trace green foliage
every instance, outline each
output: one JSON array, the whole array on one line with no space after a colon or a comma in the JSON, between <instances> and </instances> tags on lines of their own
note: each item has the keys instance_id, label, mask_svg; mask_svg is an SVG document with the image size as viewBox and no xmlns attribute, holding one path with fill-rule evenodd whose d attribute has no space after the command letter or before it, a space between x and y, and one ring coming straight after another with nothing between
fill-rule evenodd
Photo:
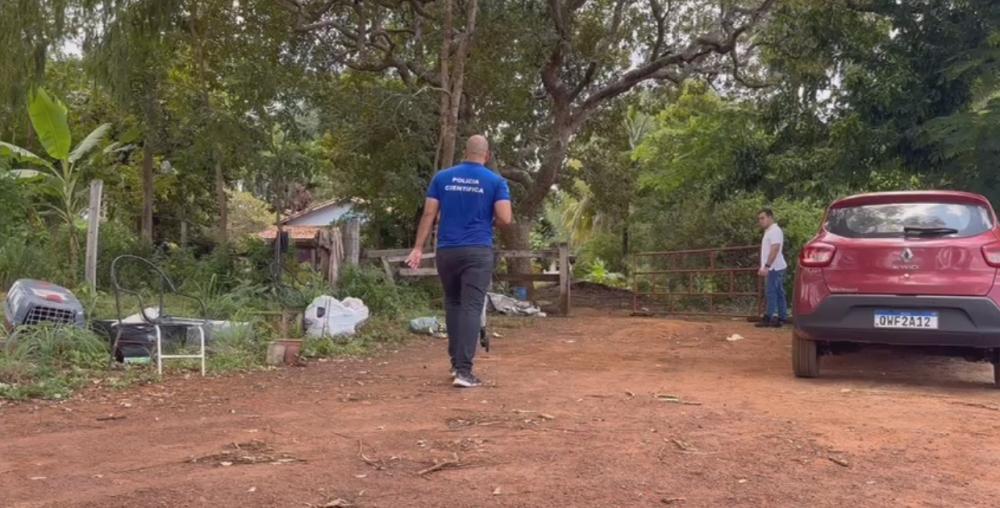
<instances>
[{"instance_id":1,"label":"green foliage","mask_svg":"<svg viewBox=\"0 0 1000 508\"><path fill-rule=\"evenodd\" d=\"M104 340L87 331L69 327L38 327L20 330L14 339L7 337L13 343L6 346L0 354L0 398L20 399L31 398L64 398L88 379L98 369L106 368L108 357L108 346Z\"/></svg>"},{"instance_id":2,"label":"green foliage","mask_svg":"<svg viewBox=\"0 0 1000 508\"><path fill-rule=\"evenodd\" d=\"M43 89L38 89L33 92L28 109L32 124L40 142L50 157L59 161L68 160L72 141L67 118L67 108L61 101L52 97Z\"/></svg>"},{"instance_id":3,"label":"green foliage","mask_svg":"<svg viewBox=\"0 0 1000 508\"><path fill-rule=\"evenodd\" d=\"M217 336L211 346L211 354L207 363L209 370L214 373L225 373L235 371L246 371L255 369L263 366L270 336L266 326L259 320L246 320L242 318L241 322L248 322L248 326L234 329Z\"/></svg>"},{"instance_id":4,"label":"green foliage","mask_svg":"<svg viewBox=\"0 0 1000 508\"><path fill-rule=\"evenodd\" d=\"M110 127L106 124L100 125L70 152L72 145L72 138L67 117L67 107L60 101L52 97L43 89L39 88L33 92L29 106L29 110L32 126L49 156L55 160L57 164L52 164L25 150L7 143L3 154L17 162L26 162L42 168L41 179L44 185L40 192L50 198L44 207L56 217L68 246L68 271L71 280L76 280L80 243L77 233L82 221L81 214L86 205L83 195L85 189L81 184L81 165L76 163L100 144ZM30 173L34 180L34 173Z\"/></svg>"},{"instance_id":5,"label":"green foliage","mask_svg":"<svg viewBox=\"0 0 1000 508\"><path fill-rule=\"evenodd\" d=\"M28 193L20 179L4 173L0 168L0 238L4 243L12 236L27 232L30 218L28 197Z\"/></svg>"},{"instance_id":6,"label":"green foliage","mask_svg":"<svg viewBox=\"0 0 1000 508\"><path fill-rule=\"evenodd\" d=\"M0 238L0 288L7 288L16 280L22 278L32 278L44 280L68 280L69 275L62 252L53 248L53 243L46 233L36 234L19 233Z\"/></svg>"},{"instance_id":7,"label":"green foliage","mask_svg":"<svg viewBox=\"0 0 1000 508\"><path fill-rule=\"evenodd\" d=\"M361 327L355 336L334 338L307 338L303 348L303 355L309 358L354 357L363 357L371 355L388 345L400 344L412 337L409 331L406 320L395 319L382 317L374 317Z\"/></svg>"},{"instance_id":8,"label":"green foliage","mask_svg":"<svg viewBox=\"0 0 1000 508\"><path fill-rule=\"evenodd\" d=\"M584 275L582 277L585 281L613 287L624 287L628 284L625 276L621 273L611 271L602 258L596 258L586 266Z\"/></svg>"},{"instance_id":9,"label":"green foliage","mask_svg":"<svg viewBox=\"0 0 1000 508\"><path fill-rule=\"evenodd\" d=\"M365 267L357 268L347 267L342 274L334 296L338 298L353 297L363 300L373 314L389 318L408 318L427 311L429 304L429 295L423 289L409 285L404 282L393 283L387 280L384 271L376 268L369 268Z\"/></svg>"},{"instance_id":10,"label":"green foliage","mask_svg":"<svg viewBox=\"0 0 1000 508\"><path fill-rule=\"evenodd\" d=\"M248 192L238 191L229 191L228 195L229 231L230 240L239 242L251 238L272 226L276 218L274 213L265 201Z\"/></svg>"},{"instance_id":11,"label":"green foliage","mask_svg":"<svg viewBox=\"0 0 1000 508\"><path fill-rule=\"evenodd\" d=\"M638 183L642 189L659 194L671 194L696 181L698 186L714 190L722 187L753 186L762 176L759 161L769 142L767 134L757 125L753 111L741 103L725 100L701 83L687 82L677 100L657 116L655 127L634 150L634 157L643 167Z\"/></svg>"}]
</instances>

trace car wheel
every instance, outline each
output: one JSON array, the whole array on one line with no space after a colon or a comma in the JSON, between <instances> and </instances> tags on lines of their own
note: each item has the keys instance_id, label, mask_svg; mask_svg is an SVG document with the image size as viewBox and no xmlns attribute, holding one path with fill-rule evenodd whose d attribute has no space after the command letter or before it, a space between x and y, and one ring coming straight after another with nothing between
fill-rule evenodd
<instances>
[{"instance_id":1,"label":"car wheel","mask_svg":"<svg viewBox=\"0 0 1000 508\"><path fill-rule=\"evenodd\" d=\"M796 377L805 378L814 378L819 376L819 359L817 345L814 341L802 338L793 334L792 351L792 358L793 370Z\"/></svg>"},{"instance_id":2,"label":"car wheel","mask_svg":"<svg viewBox=\"0 0 1000 508\"><path fill-rule=\"evenodd\" d=\"M994 350L992 356L992 361L994 373L994 385L996 388L1000 388L1000 350Z\"/></svg>"}]
</instances>

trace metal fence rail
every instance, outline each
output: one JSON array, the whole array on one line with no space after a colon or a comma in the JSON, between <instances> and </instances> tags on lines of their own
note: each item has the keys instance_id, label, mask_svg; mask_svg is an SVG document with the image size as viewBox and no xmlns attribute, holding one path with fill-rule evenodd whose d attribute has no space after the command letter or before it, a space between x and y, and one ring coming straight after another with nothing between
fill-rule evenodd
<instances>
[{"instance_id":1,"label":"metal fence rail","mask_svg":"<svg viewBox=\"0 0 1000 508\"><path fill-rule=\"evenodd\" d=\"M644 308L644 304L654 305L662 303L667 313L679 315L703 315L745 317L759 316L763 310L763 280L756 274L759 267L759 247L751 245L719 248L637 253L633 255L633 313L638 314L658 313L654 310ZM691 302L704 304L702 309L692 310Z\"/></svg>"}]
</instances>

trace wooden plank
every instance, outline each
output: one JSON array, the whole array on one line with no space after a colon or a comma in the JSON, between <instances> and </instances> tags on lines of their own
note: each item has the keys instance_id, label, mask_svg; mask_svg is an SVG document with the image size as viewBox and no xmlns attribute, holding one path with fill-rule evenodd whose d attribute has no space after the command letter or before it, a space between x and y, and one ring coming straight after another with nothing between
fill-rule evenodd
<instances>
[{"instance_id":1,"label":"wooden plank","mask_svg":"<svg viewBox=\"0 0 1000 508\"><path fill-rule=\"evenodd\" d=\"M103 182L100 180L92 180L90 186L90 191L88 215L88 226L86 244L85 277L87 283L92 291L96 291L97 279L97 263L99 236Z\"/></svg>"},{"instance_id":2,"label":"wooden plank","mask_svg":"<svg viewBox=\"0 0 1000 508\"><path fill-rule=\"evenodd\" d=\"M377 250L365 250L362 256L366 259L373 259L391 256L405 256L409 254L412 249L381 249Z\"/></svg>"},{"instance_id":3,"label":"wooden plank","mask_svg":"<svg viewBox=\"0 0 1000 508\"><path fill-rule=\"evenodd\" d=\"M558 274L523 274L499 273L494 275L494 279L498 281L517 282L560 282L562 277Z\"/></svg>"},{"instance_id":4,"label":"wooden plank","mask_svg":"<svg viewBox=\"0 0 1000 508\"><path fill-rule=\"evenodd\" d=\"M429 277L434 276L435 278L438 274L436 268L420 268L416 269L408 268L403 268L399 270L399 275L405 277Z\"/></svg>"},{"instance_id":5,"label":"wooden plank","mask_svg":"<svg viewBox=\"0 0 1000 508\"><path fill-rule=\"evenodd\" d=\"M510 259L515 258L554 258L558 256L558 250L541 250L537 251L529 250L497 250L497 255L502 258L506 258Z\"/></svg>"},{"instance_id":6,"label":"wooden plank","mask_svg":"<svg viewBox=\"0 0 1000 508\"><path fill-rule=\"evenodd\" d=\"M381 260L387 279L390 284L394 284L394 272L393 268L386 258L382 258Z\"/></svg>"},{"instance_id":7,"label":"wooden plank","mask_svg":"<svg viewBox=\"0 0 1000 508\"><path fill-rule=\"evenodd\" d=\"M559 245L559 280L560 290L559 303L560 311L563 316L569 316L571 303L571 278L569 256L569 249L568 245L564 243Z\"/></svg>"},{"instance_id":8,"label":"wooden plank","mask_svg":"<svg viewBox=\"0 0 1000 508\"><path fill-rule=\"evenodd\" d=\"M383 259L391 263L399 263L404 262L408 259L409 255L409 250L406 255L388 256L383 257ZM436 254L432 252L433 253L424 253L421 257L422 260L435 259Z\"/></svg>"}]
</instances>

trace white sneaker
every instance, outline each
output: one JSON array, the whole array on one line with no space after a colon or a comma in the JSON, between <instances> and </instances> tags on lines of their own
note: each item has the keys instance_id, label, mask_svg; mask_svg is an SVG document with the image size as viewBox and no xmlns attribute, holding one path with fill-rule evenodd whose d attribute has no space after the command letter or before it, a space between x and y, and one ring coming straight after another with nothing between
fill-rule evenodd
<instances>
[{"instance_id":1,"label":"white sneaker","mask_svg":"<svg viewBox=\"0 0 1000 508\"><path fill-rule=\"evenodd\" d=\"M480 380L470 373L457 373L453 381L453 386L457 387L466 388L477 387L482 384L481 380Z\"/></svg>"}]
</instances>

